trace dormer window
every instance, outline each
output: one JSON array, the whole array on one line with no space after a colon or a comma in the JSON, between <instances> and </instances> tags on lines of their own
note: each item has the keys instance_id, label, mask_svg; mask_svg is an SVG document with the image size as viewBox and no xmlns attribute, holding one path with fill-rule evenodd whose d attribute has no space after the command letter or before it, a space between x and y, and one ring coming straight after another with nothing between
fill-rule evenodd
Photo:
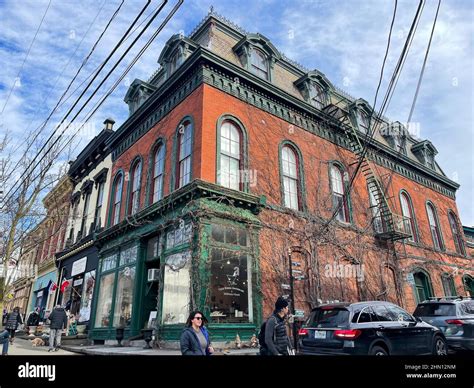
<instances>
[{"instance_id":1,"label":"dormer window","mask_svg":"<svg viewBox=\"0 0 474 388\"><path fill-rule=\"evenodd\" d=\"M244 69L267 81L272 81L272 73L275 62L281 59L281 55L269 40L261 34L248 34L241 39L233 48L233 50L238 57Z\"/></svg>"},{"instance_id":2,"label":"dormer window","mask_svg":"<svg viewBox=\"0 0 474 388\"><path fill-rule=\"evenodd\" d=\"M363 111L359 109L357 111L357 121L359 129L362 132L367 133L369 129L369 118L366 112Z\"/></svg>"},{"instance_id":3,"label":"dormer window","mask_svg":"<svg viewBox=\"0 0 474 388\"><path fill-rule=\"evenodd\" d=\"M426 140L417 143L410 148L414 154L420 161L423 164L427 167L433 170L436 170L435 157L437 151L430 141Z\"/></svg>"},{"instance_id":4,"label":"dormer window","mask_svg":"<svg viewBox=\"0 0 474 388\"><path fill-rule=\"evenodd\" d=\"M250 68L251 72L263 79L268 80L268 62L266 57L264 53L257 49L253 49L251 52L251 61Z\"/></svg>"},{"instance_id":5,"label":"dormer window","mask_svg":"<svg viewBox=\"0 0 474 388\"><path fill-rule=\"evenodd\" d=\"M327 103L327 96L326 92L322 86L316 83L311 83L309 90L309 97L311 105L319 109L323 109L324 105L325 107Z\"/></svg>"}]
</instances>

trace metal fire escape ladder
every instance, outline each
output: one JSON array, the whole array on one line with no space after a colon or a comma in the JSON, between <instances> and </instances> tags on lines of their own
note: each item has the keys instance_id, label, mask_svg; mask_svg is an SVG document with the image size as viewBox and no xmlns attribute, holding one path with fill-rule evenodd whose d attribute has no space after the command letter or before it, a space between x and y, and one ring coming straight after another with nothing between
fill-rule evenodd
<instances>
[{"instance_id":1,"label":"metal fire escape ladder","mask_svg":"<svg viewBox=\"0 0 474 388\"><path fill-rule=\"evenodd\" d=\"M323 108L323 111L338 121L339 125L343 130L346 137L349 141L350 147L357 159L350 165L361 163L360 169L365 177L369 188L376 203L374 207L378 208L379 212L376 217L380 216L383 224L374 228L376 236L382 239L389 240L396 240L410 237L406 227L404 217L391 211L391 209L387 198L385 194L386 192L372 167L369 163L367 157L367 153L364 153L364 147L360 138L358 131L353 124L347 110L332 103Z\"/></svg>"}]
</instances>

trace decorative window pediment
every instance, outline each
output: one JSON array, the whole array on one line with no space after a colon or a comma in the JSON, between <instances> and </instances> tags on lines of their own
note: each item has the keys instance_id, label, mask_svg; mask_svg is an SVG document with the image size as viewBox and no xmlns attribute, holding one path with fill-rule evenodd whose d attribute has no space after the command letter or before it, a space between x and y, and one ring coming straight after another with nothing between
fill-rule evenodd
<instances>
[{"instance_id":1,"label":"decorative window pediment","mask_svg":"<svg viewBox=\"0 0 474 388\"><path fill-rule=\"evenodd\" d=\"M134 113L148 98L156 89L156 87L150 84L139 79L135 79L129 88L124 99L124 100L129 106L129 111L130 115Z\"/></svg>"},{"instance_id":2,"label":"decorative window pediment","mask_svg":"<svg viewBox=\"0 0 474 388\"><path fill-rule=\"evenodd\" d=\"M181 64L188 58L197 47L196 43L185 37L181 34L175 34L168 40L160 55L158 62L165 70L166 75L167 79L174 71L178 69Z\"/></svg>"},{"instance_id":3,"label":"decorative window pediment","mask_svg":"<svg viewBox=\"0 0 474 388\"><path fill-rule=\"evenodd\" d=\"M419 159L421 163L430 168L435 170L435 156L438 152L432 143L428 140L424 140L417 143L412 146L411 149L414 155Z\"/></svg>"},{"instance_id":4,"label":"decorative window pediment","mask_svg":"<svg viewBox=\"0 0 474 388\"><path fill-rule=\"evenodd\" d=\"M275 62L281 58L281 55L272 43L267 38L262 35L257 33L258 34L248 34L237 43L233 48L234 52L238 55L242 65L245 69L268 81L272 81L272 73Z\"/></svg>"},{"instance_id":5,"label":"decorative window pediment","mask_svg":"<svg viewBox=\"0 0 474 388\"><path fill-rule=\"evenodd\" d=\"M333 86L323 73L322 73L317 70L313 70L303 76L297 80L294 84L300 91L307 102L312 105L319 109L322 109L330 102L329 97L329 93Z\"/></svg>"}]
</instances>

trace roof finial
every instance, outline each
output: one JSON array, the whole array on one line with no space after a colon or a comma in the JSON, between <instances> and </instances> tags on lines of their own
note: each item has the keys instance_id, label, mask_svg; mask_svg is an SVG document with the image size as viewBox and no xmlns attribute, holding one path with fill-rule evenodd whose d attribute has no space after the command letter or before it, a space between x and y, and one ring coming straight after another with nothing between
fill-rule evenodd
<instances>
[{"instance_id":1,"label":"roof finial","mask_svg":"<svg viewBox=\"0 0 474 388\"><path fill-rule=\"evenodd\" d=\"M214 7L212 4L209 9L209 14L213 14L214 12Z\"/></svg>"}]
</instances>

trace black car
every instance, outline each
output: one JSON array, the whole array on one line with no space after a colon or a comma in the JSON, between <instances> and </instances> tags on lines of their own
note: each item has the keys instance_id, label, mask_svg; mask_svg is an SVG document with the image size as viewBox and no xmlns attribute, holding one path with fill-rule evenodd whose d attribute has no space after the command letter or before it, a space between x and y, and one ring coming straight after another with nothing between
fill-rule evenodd
<instances>
[{"instance_id":1,"label":"black car","mask_svg":"<svg viewBox=\"0 0 474 388\"><path fill-rule=\"evenodd\" d=\"M299 353L304 354L345 355L420 355L424 354L447 355L447 347L444 335L439 329L414 317L404 310L392 303L380 301L365 301L367 302L326 304L313 309L306 323L299 331Z\"/></svg>"},{"instance_id":2,"label":"black car","mask_svg":"<svg viewBox=\"0 0 474 388\"><path fill-rule=\"evenodd\" d=\"M474 300L469 297L444 297L442 298L434 298L428 301L424 301L418 305L414 313L415 316L432 325L437 327L444 333L449 349L454 350L474 351Z\"/></svg>"}]
</instances>

